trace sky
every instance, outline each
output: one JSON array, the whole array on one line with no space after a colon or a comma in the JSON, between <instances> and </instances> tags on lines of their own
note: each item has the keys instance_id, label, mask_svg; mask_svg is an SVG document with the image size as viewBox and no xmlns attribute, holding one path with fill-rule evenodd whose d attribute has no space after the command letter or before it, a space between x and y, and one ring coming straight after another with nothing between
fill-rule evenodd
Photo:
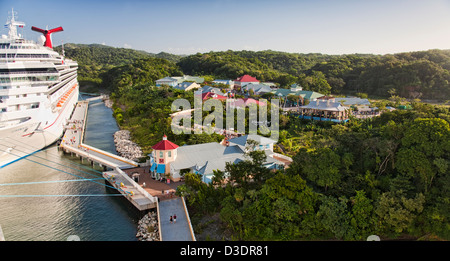
<instances>
[{"instance_id":1,"label":"sky","mask_svg":"<svg viewBox=\"0 0 450 261\"><path fill-rule=\"evenodd\" d=\"M254 51L271 50L295 53L350 54L359 53L383 54L438 49L450 49L450 0L280 0L106 0L0 0L0 22L5 22L12 7L18 14L19 20L27 23L22 32L26 39L38 41L39 33L31 31L31 26L49 29L62 26L65 31L53 34L53 45L58 45L62 43L103 44L110 46L136 49L153 53L166 52L176 54L189 54L231 50L250 50ZM0 34L8 34L2 25Z\"/></svg>"}]
</instances>

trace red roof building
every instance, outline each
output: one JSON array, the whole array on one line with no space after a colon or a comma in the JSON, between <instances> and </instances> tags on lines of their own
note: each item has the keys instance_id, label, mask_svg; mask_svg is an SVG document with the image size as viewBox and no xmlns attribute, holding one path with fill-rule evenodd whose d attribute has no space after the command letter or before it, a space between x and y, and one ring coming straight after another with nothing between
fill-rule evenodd
<instances>
[{"instance_id":1,"label":"red roof building","mask_svg":"<svg viewBox=\"0 0 450 261\"><path fill-rule=\"evenodd\" d=\"M178 146L172 142L168 140L166 135L164 135L163 138L163 140L159 142L155 145L151 148L153 149L156 150L173 150L179 147Z\"/></svg>"},{"instance_id":2,"label":"red roof building","mask_svg":"<svg viewBox=\"0 0 450 261\"><path fill-rule=\"evenodd\" d=\"M202 100L206 100L210 98L215 99L221 100L225 100L228 98L225 96L220 95L210 92L205 92L207 93L202 93Z\"/></svg>"},{"instance_id":3,"label":"red roof building","mask_svg":"<svg viewBox=\"0 0 450 261\"><path fill-rule=\"evenodd\" d=\"M170 178L170 164L176 159L177 155L177 149L179 146L168 140L166 135L164 135L162 140L152 147L153 151L152 153L152 157L154 160L151 165L150 172L153 173L154 177L158 179L162 177L166 178Z\"/></svg>"},{"instance_id":4,"label":"red roof building","mask_svg":"<svg viewBox=\"0 0 450 261\"><path fill-rule=\"evenodd\" d=\"M229 106L233 107L231 108L241 107L245 107L250 105L248 104L253 104L253 103L259 106L265 106L266 104L265 102L261 102L257 100L250 98L246 98L244 99L240 98L235 100L230 101Z\"/></svg>"},{"instance_id":5,"label":"red roof building","mask_svg":"<svg viewBox=\"0 0 450 261\"><path fill-rule=\"evenodd\" d=\"M249 75L246 75L242 76L236 79L235 82L255 82L259 83L260 81L256 79L256 78Z\"/></svg>"},{"instance_id":6,"label":"red roof building","mask_svg":"<svg viewBox=\"0 0 450 261\"><path fill-rule=\"evenodd\" d=\"M260 81L256 79L256 78L249 75L243 75L235 80L235 85L237 85L239 87L243 87L247 84L252 83L259 83Z\"/></svg>"}]
</instances>

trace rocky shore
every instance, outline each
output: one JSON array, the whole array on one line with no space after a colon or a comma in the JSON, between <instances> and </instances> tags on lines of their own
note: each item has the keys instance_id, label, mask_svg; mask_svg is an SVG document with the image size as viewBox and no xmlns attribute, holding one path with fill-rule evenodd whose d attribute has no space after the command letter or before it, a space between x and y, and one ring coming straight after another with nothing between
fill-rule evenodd
<instances>
[{"instance_id":1,"label":"rocky shore","mask_svg":"<svg viewBox=\"0 0 450 261\"><path fill-rule=\"evenodd\" d=\"M140 159L139 158L143 157L143 153L140 147L135 143L131 141L131 138L130 131L126 130L120 130L114 133L114 141L116 149L119 155L123 157L132 160L137 161Z\"/></svg>"},{"instance_id":2,"label":"rocky shore","mask_svg":"<svg viewBox=\"0 0 450 261\"><path fill-rule=\"evenodd\" d=\"M139 219L136 237L140 241L160 241L159 231L159 227L158 223L157 214L155 211L152 211L147 214L140 220Z\"/></svg>"},{"instance_id":3,"label":"rocky shore","mask_svg":"<svg viewBox=\"0 0 450 261\"><path fill-rule=\"evenodd\" d=\"M103 100L106 107L111 108L112 108L113 103L112 100L110 100L108 95L102 94L105 98Z\"/></svg>"}]
</instances>

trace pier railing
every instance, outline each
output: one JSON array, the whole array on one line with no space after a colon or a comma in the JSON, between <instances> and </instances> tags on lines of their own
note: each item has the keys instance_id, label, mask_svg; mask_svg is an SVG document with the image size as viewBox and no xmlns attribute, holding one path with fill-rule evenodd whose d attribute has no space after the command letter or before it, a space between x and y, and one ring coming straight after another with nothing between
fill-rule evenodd
<instances>
[{"instance_id":1,"label":"pier railing","mask_svg":"<svg viewBox=\"0 0 450 261\"><path fill-rule=\"evenodd\" d=\"M106 151L100 150L96 148L83 143L80 146L90 150L101 154L106 156L120 161L133 166L136 167L140 166L139 165L137 162L124 158Z\"/></svg>"},{"instance_id":2,"label":"pier railing","mask_svg":"<svg viewBox=\"0 0 450 261\"><path fill-rule=\"evenodd\" d=\"M133 184L134 188L141 193L146 197L151 199L155 202L159 201L158 200L157 197L155 197L151 195L144 189L140 186L132 179L123 171L118 167L116 167L115 170L123 176L126 180L132 184Z\"/></svg>"}]
</instances>

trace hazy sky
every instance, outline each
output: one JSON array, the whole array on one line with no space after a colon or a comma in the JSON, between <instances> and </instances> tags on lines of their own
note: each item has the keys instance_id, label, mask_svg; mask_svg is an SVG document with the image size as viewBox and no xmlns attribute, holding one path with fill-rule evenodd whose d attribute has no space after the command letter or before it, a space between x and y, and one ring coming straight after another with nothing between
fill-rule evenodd
<instances>
[{"instance_id":1,"label":"hazy sky","mask_svg":"<svg viewBox=\"0 0 450 261\"><path fill-rule=\"evenodd\" d=\"M31 31L31 26L54 28L62 25L64 31L53 35L54 46L69 42L86 44L95 43L118 47L124 47L158 53L162 51L177 54L190 54L200 52L231 50L272 50L301 53L345 54L358 53L382 54L434 49L450 49L450 0L321 0L317 1L297 0L174 0L110 0L106 1L94 0L0 0L0 22L6 22L9 11L13 8L18 12L19 20L26 23L23 33L26 39L37 40L39 33ZM1 26L1 35L8 32Z\"/></svg>"}]
</instances>

